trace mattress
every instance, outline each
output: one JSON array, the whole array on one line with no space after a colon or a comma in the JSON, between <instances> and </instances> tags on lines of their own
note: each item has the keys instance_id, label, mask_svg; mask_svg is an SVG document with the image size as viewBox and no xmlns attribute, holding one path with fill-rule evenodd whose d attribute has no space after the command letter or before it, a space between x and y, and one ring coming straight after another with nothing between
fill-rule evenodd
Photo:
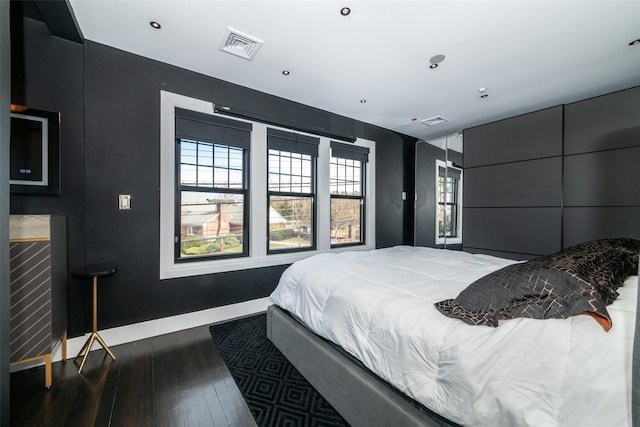
<instances>
[{"instance_id":1,"label":"mattress","mask_svg":"<svg viewBox=\"0 0 640 427\"><path fill-rule=\"evenodd\" d=\"M564 425L596 426L607 425L625 426L631 424L631 370L638 276L630 276L618 291L620 295L608 308L613 326L607 333L590 316L580 315L565 319L513 319L500 322L499 327L473 326L442 314L433 306L435 302L456 297L469 283L516 261L487 256L439 249L399 246L380 250L317 255L295 263L285 271L271 297L272 302L289 312L315 333L333 342L358 359L368 368L411 398L450 420L463 425L555 426Z\"/></svg>"}]
</instances>

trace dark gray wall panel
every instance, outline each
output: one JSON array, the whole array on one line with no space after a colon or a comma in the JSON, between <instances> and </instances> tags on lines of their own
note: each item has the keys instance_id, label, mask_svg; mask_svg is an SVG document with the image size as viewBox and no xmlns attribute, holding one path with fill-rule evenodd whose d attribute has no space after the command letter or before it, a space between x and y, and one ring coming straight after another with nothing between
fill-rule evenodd
<instances>
[{"instance_id":1,"label":"dark gray wall panel","mask_svg":"<svg viewBox=\"0 0 640 427\"><path fill-rule=\"evenodd\" d=\"M631 148L620 149L569 156L565 156L565 206L640 206L640 163L640 146Z\"/></svg>"},{"instance_id":2,"label":"dark gray wall panel","mask_svg":"<svg viewBox=\"0 0 640 427\"><path fill-rule=\"evenodd\" d=\"M636 146L640 145L640 86L610 94L570 104L565 107L565 155L624 147Z\"/></svg>"},{"instance_id":3,"label":"dark gray wall panel","mask_svg":"<svg viewBox=\"0 0 640 427\"><path fill-rule=\"evenodd\" d=\"M542 159L464 169L463 203L465 207L515 207L538 206L562 206L562 164L561 157Z\"/></svg>"},{"instance_id":4,"label":"dark gray wall panel","mask_svg":"<svg viewBox=\"0 0 640 427\"><path fill-rule=\"evenodd\" d=\"M563 106L558 106L464 130L463 139L465 163L465 168L547 157L558 156L562 154L562 136Z\"/></svg>"},{"instance_id":5,"label":"dark gray wall panel","mask_svg":"<svg viewBox=\"0 0 640 427\"><path fill-rule=\"evenodd\" d=\"M404 231L405 203L402 199L402 194L405 189L405 183L401 174L404 169L404 151L401 144L391 143L382 134L369 138L376 141L376 175L376 247L388 247L404 243ZM408 170L409 174L413 172L413 168Z\"/></svg>"},{"instance_id":6,"label":"dark gray wall panel","mask_svg":"<svg viewBox=\"0 0 640 427\"><path fill-rule=\"evenodd\" d=\"M561 208L464 208L463 217L463 242L465 247L535 255L546 255L560 250L561 242Z\"/></svg>"},{"instance_id":7,"label":"dark gray wall panel","mask_svg":"<svg viewBox=\"0 0 640 427\"><path fill-rule=\"evenodd\" d=\"M413 245L415 241L414 237L415 233L414 229L415 221L415 206L414 202L415 186L415 179L416 149L415 151L416 142L412 143L404 143L404 163L403 168L405 171L404 190L406 195L406 199L403 204L404 205L403 224L403 244L408 245Z\"/></svg>"},{"instance_id":8,"label":"dark gray wall panel","mask_svg":"<svg viewBox=\"0 0 640 427\"><path fill-rule=\"evenodd\" d=\"M567 207L564 211L564 225L563 229L564 237L563 242L565 248L582 242L601 238L628 237L640 239L640 207L583 207L575 208Z\"/></svg>"}]
</instances>

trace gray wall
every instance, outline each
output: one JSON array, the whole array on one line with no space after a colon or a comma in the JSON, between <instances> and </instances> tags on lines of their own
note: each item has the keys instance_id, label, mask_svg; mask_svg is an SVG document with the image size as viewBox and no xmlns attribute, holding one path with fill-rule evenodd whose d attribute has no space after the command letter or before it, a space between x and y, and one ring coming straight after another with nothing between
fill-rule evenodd
<instances>
[{"instance_id":1,"label":"gray wall","mask_svg":"<svg viewBox=\"0 0 640 427\"><path fill-rule=\"evenodd\" d=\"M23 20L16 7L11 28L12 57L11 98L13 103L61 113L60 140L60 195L37 195L11 194L11 214L61 214L67 216L68 244L67 250L70 268L77 268L84 260L85 234L85 206L84 164L85 150L83 141L84 135L84 120L83 45L57 37L52 37L44 23L31 19ZM91 290L87 283L70 280L68 298L71 320L81 316L81 323L72 320L69 332L75 335L85 332L84 315L90 323L91 309L90 300Z\"/></svg>"},{"instance_id":2,"label":"gray wall","mask_svg":"<svg viewBox=\"0 0 640 427\"><path fill-rule=\"evenodd\" d=\"M567 105L565 109L564 160L564 212L563 243L565 247L587 240L608 237L626 236L640 238L640 132L640 86L627 90Z\"/></svg>"},{"instance_id":3,"label":"gray wall","mask_svg":"<svg viewBox=\"0 0 640 427\"><path fill-rule=\"evenodd\" d=\"M562 120L563 108L559 106L465 130L463 137L465 163L463 197L463 246L466 251L492 254L509 258L526 259L556 251L561 248L562 200Z\"/></svg>"},{"instance_id":4,"label":"gray wall","mask_svg":"<svg viewBox=\"0 0 640 427\"><path fill-rule=\"evenodd\" d=\"M14 102L41 109L61 112L61 196L50 196L15 194L11 196L11 213L64 213L68 216L69 272L86 264L110 259L117 264L119 273L103 280L100 288L98 319L100 329L204 309L267 296L273 289L286 265L159 281L159 98L161 89L234 107L263 116L279 119L282 124L337 134L352 135L376 141L376 235L378 247L412 243L403 236L410 235L404 224L408 211L401 197L404 186L412 180L413 170L405 167L415 139L344 117L87 41L83 45L52 36L43 22L26 17L23 28L16 29L17 36L23 39L23 47L11 55L25 65L21 73L12 80L15 93ZM91 296L89 283L69 277L69 331L71 336L80 335L91 328ZM133 210L126 212L117 211L117 194L132 194Z\"/></svg>"},{"instance_id":5,"label":"gray wall","mask_svg":"<svg viewBox=\"0 0 640 427\"><path fill-rule=\"evenodd\" d=\"M640 86L563 106L555 107L464 130L465 181L463 225L465 250L517 259L526 259L555 252L561 249L584 241L606 237L640 237L640 180L640 120L638 110L640 103Z\"/></svg>"}]
</instances>

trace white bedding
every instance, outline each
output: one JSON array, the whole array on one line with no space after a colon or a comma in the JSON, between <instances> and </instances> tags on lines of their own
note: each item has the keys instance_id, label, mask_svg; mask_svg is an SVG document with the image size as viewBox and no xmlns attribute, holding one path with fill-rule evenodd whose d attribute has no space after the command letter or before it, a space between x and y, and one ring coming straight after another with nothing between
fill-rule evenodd
<instances>
[{"instance_id":1,"label":"white bedding","mask_svg":"<svg viewBox=\"0 0 640 427\"><path fill-rule=\"evenodd\" d=\"M608 309L614 326L607 333L588 315L578 315L567 320L551 319L546 320L520 319L501 321L498 328L468 325L460 320L446 317L435 309L434 302L454 297L471 282L514 261L483 255L476 255L455 251L403 246L372 251L317 255L295 263L285 271L271 297L272 302L288 311L316 333L334 342L352 354L374 372L414 399L452 421L468 426L631 426L631 366L638 276L630 276L619 290L620 296Z\"/></svg>"}]
</instances>

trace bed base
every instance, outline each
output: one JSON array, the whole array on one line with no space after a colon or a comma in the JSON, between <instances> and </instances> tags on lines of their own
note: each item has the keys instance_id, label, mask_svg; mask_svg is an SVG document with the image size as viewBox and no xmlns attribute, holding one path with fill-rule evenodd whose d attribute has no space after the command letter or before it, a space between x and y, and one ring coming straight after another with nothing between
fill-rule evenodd
<instances>
[{"instance_id":1,"label":"bed base","mask_svg":"<svg viewBox=\"0 0 640 427\"><path fill-rule=\"evenodd\" d=\"M304 327L286 312L273 304L267 311L267 337L290 362L337 411L351 426L384 427L393 426L414 427L454 425L443 420L436 420L437 415L431 416L415 407L366 370L358 366L328 343Z\"/></svg>"}]
</instances>

